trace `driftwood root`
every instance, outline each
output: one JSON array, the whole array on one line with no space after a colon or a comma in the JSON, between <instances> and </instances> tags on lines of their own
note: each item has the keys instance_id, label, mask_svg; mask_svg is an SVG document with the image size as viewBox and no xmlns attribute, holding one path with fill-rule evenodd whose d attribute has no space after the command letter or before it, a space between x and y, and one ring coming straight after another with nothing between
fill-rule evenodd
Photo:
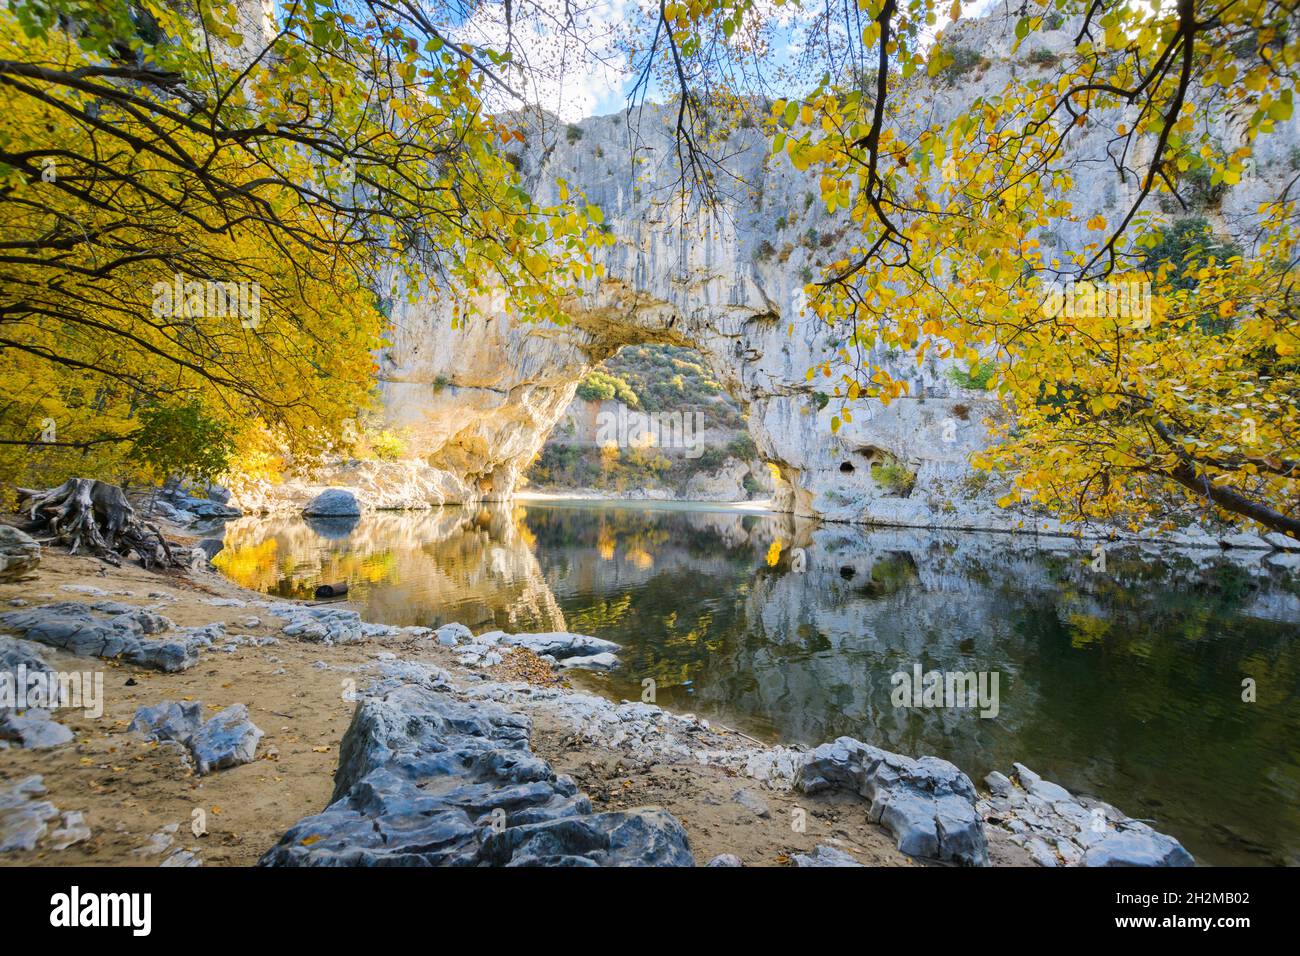
<instances>
[{"instance_id":1,"label":"driftwood root","mask_svg":"<svg viewBox=\"0 0 1300 956\"><path fill-rule=\"evenodd\" d=\"M53 489L18 489L21 511L29 513L30 529L49 533L68 546L73 554L84 551L116 566L120 565L122 556L135 552L145 568L182 566L158 528L140 518L120 487L94 479L72 478Z\"/></svg>"}]
</instances>

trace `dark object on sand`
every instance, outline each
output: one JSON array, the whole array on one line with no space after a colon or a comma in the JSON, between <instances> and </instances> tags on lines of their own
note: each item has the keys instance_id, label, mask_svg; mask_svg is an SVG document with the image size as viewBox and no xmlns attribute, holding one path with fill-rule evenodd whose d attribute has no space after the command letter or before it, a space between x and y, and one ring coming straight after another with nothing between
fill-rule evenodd
<instances>
[{"instance_id":1,"label":"dark object on sand","mask_svg":"<svg viewBox=\"0 0 1300 956\"><path fill-rule=\"evenodd\" d=\"M315 591L315 599L327 598L340 597L347 594L349 586L347 582L341 582L334 584L324 584L317 587Z\"/></svg>"}]
</instances>

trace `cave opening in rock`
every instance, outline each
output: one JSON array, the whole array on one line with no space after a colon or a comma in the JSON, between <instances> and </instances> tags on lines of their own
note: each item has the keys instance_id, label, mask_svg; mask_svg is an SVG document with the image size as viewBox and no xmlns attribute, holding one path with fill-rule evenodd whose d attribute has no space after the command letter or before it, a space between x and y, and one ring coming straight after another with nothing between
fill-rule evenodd
<instances>
[{"instance_id":1,"label":"cave opening in rock","mask_svg":"<svg viewBox=\"0 0 1300 956\"><path fill-rule=\"evenodd\" d=\"M625 345L582 377L572 399L525 473L526 487L546 492L593 491L616 496L732 501L771 498L775 479L749 431L746 409L728 393L700 352L682 344L640 343Z\"/></svg>"}]
</instances>

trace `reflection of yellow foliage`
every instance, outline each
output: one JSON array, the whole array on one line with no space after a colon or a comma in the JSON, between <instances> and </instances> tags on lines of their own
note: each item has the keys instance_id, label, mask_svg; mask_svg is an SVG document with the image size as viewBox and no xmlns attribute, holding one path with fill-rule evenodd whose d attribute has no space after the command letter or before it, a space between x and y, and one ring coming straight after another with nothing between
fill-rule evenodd
<instances>
[{"instance_id":1,"label":"reflection of yellow foliage","mask_svg":"<svg viewBox=\"0 0 1300 956\"><path fill-rule=\"evenodd\" d=\"M772 542L767 552L766 558L766 562L769 567L775 567L780 559L781 552L783 547L783 542L778 538Z\"/></svg>"},{"instance_id":2,"label":"reflection of yellow foliage","mask_svg":"<svg viewBox=\"0 0 1300 956\"><path fill-rule=\"evenodd\" d=\"M646 570L653 568L654 564L654 558L647 551L637 548L633 548L628 551L626 556L629 561L639 569Z\"/></svg>"},{"instance_id":3,"label":"reflection of yellow foliage","mask_svg":"<svg viewBox=\"0 0 1300 956\"><path fill-rule=\"evenodd\" d=\"M1093 616L1080 613L1072 613L1069 618L1069 624L1071 631L1071 641L1072 647L1083 648L1104 639L1110 628L1110 624L1104 620Z\"/></svg>"},{"instance_id":4,"label":"reflection of yellow foliage","mask_svg":"<svg viewBox=\"0 0 1300 956\"><path fill-rule=\"evenodd\" d=\"M526 518L527 512L525 508L520 506L515 506L512 512L512 519L517 535L525 547L530 550L536 550L536 537L528 526Z\"/></svg>"},{"instance_id":5,"label":"reflection of yellow foliage","mask_svg":"<svg viewBox=\"0 0 1300 956\"><path fill-rule=\"evenodd\" d=\"M592 634L613 627L625 616L632 606L632 598L630 594L625 594L614 602L599 602L588 608L568 613L568 626L576 632Z\"/></svg>"},{"instance_id":6,"label":"reflection of yellow foliage","mask_svg":"<svg viewBox=\"0 0 1300 956\"><path fill-rule=\"evenodd\" d=\"M387 581L394 578L396 566L396 560L394 555L390 550L380 554L366 557L361 563L359 570L345 575L349 578L359 578L371 583L377 583ZM353 563L344 561L344 566L349 566Z\"/></svg>"},{"instance_id":7,"label":"reflection of yellow foliage","mask_svg":"<svg viewBox=\"0 0 1300 956\"><path fill-rule=\"evenodd\" d=\"M615 554L616 546L616 538L612 530L608 525L602 524L598 535L597 548L602 559L607 561L612 560Z\"/></svg>"},{"instance_id":8,"label":"reflection of yellow foliage","mask_svg":"<svg viewBox=\"0 0 1300 956\"><path fill-rule=\"evenodd\" d=\"M242 586L255 589L263 589L274 581L278 572L277 555L278 549L275 537L269 537L256 544L232 548L227 546L212 559L212 564Z\"/></svg>"}]
</instances>

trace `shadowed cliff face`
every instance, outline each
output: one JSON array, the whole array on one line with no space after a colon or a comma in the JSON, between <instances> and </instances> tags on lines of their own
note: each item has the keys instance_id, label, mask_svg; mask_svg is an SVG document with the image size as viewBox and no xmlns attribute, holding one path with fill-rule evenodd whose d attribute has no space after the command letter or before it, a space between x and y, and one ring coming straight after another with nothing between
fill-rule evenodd
<instances>
[{"instance_id":1,"label":"shadowed cliff face","mask_svg":"<svg viewBox=\"0 0 1300 956\"><path fill-rule=\"evenodd\" d=\"M768 161L768 145L759 129L737 130L723 147L733 180L720 184L720 201L708 208L681 195L669 116L650 106L642 113L593 117L569 128L544 118L531 122L519 160L525 180L541 203L558 202L557 178L577 188L602 209L616 243L599 254L607 273L571 305L572 325L519 327L502 314L452 329L450 299L426 297L411 305L397 295L395 341L382 360L382 394L390 422L408 429L427 462L464 480L467 493L507 498L570 401L582 375L626 344L665 343L695 347L719 382L745 407L757 449L783 476L777 505L795 512L834 520L1007 530L1020 528L1025 516L998 510L991 503L1001 490L968 484L968 455L987 441L986 419L1000 411L984 392L956 387L945 363L929 352L919 367L914 356L874 350L866 358L910 382L909 396L890 405L858 403L851 423L832 436L829 420L838 410L819 393L830 386L807 381L806 371L833 356L845 335L805 317L803 287L824 263L845 256L854 236L842 217L827 216L817 194L817 178L794 170L783 155ZM1037 70L1026 49L1013 56L1005 20L960 21L944 39L978 51L989 63L954 86L942 78L921 81L914 115L946 123L976 98ZM1216 209L1202 211L1221 233L1246 232L1258 201L1277 190L1300 135L1300 119L1258 144L1256 175L1230 191ZM1134 198L1137 183L1121 181L1105 157L1110 128L1098 123L1074 140L1079 206L1112 218ZM1060 223L1043 245L1066 253L1088 241L1083 223ZM916 479L902 486L881 479L880 464L900 465ZM1064 50L1070 35L1069 27L1042 35L1037 47ZM1224 128L1221 141L1235 145L1241 133Z\"/></svg>"}]
</instances>

